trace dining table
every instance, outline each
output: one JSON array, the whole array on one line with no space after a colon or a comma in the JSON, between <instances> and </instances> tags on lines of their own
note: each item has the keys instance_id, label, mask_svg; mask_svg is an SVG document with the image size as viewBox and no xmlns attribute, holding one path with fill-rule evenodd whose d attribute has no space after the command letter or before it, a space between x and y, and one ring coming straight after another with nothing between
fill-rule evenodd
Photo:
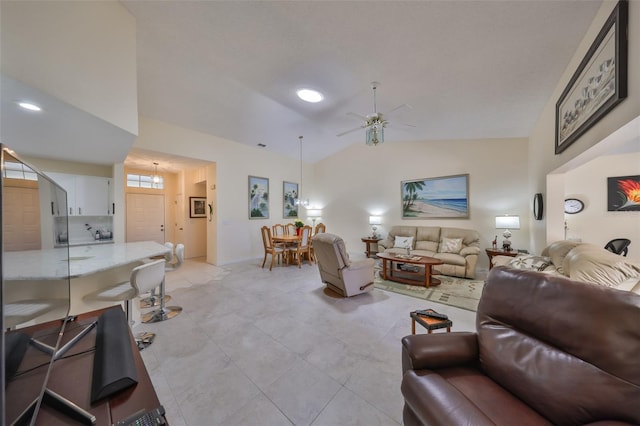
<instances>
[{"instance_id":1,"label":"dining table","mask_svg":"<svg viewBox=\"0 0 640 426\"><path fill-rule=\"evenodd\" d=\"M297 265L297 262L295 261L293 256L289 256L289 254L287 250L287 246L292 246L300 241L302 236L300 235L284 234L286 235L272 236L272 240L274 244L284 244L285 248L284 255L284 263L288 265Z\"/></svg>"}]
</instances>

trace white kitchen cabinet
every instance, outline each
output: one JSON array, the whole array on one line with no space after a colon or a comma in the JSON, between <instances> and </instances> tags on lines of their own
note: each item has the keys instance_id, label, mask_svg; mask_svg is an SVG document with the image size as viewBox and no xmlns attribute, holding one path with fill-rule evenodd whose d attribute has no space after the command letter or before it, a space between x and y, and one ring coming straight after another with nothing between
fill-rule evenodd
<instances>
[{"instance_id":1,"label":"white kitchen cabinet","mask_svg":"<svg viewBox=\"0 0 640 426\"><path fill-rule=\"evenodd\" d=\"M67 196L68 212L70 216L106 216L112 214L112 197L110 193L111 179L103 177L76 175L49 172L47 174L67 191Z\"/></svg>"}]
</instances>

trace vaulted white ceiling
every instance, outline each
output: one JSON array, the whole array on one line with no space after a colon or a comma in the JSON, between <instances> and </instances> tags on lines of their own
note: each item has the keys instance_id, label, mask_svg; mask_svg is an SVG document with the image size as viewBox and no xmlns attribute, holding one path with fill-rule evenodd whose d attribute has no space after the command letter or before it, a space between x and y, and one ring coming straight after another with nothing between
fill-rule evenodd
<instances>
[{"instance_id":1,"label":"vaulted white ceiling","mask_svg":"<svg viewBox=\"0 0 640 426\"><path fill-rule=\"evenodd\" d=\"M373 112L372 81L382 82L377 92L378 111L385 112L407 102L413 109L404 108L389 117L391 124L385 133L386 142L527 137L602 2L563 0L457 1L122 1L136 19L138 34L138 77L140 114L253 146L263 142L269 150L296 157L299 134L304 136L304 160L316 161L355 143L364 143L364 129L337 138L336 134L359 126L361 122L347 112L365 115ZM320 90L326 97L322 103L307 104L296 97L295 91L303 86Z\"/></svg>"},{"instance_id":2,"label":"vaulted white ceiling","mask_svg":"<svg viewBox=\"0 0 640 426\"><path fill-rule=\"evenodd\" d=\"M314 162L354 144L364 144L364 129L340 137L336 134L358 127L362 122L348 112L366 115L373 112L372 81L381 82L377 92L377 110L385 113L404 103L412 105L386 117L391 123L384 134L387 142L527 137L603 1L599 0L546 0L302 1L163 1L121 0L137 21L138 114L249 145L265 144L267 149L296 159L298 155L298 135L304 135L304 160ZM18 125L24 120L7 104L16 100L13 91L21 82L2 79L2 136L5 141L27 139L34 149L26 154L104 164L122 161L134 136L60 102L39 125ZM294 93L303 86L324 92L325 101L315 104L304 103ZM137 165L151 164L157 159L138 151L130 160ZM45 122L58 118L76 123L71 127ZM126 142L123 146L113 144L114 139Z\"/></svg>"}]
</instances>

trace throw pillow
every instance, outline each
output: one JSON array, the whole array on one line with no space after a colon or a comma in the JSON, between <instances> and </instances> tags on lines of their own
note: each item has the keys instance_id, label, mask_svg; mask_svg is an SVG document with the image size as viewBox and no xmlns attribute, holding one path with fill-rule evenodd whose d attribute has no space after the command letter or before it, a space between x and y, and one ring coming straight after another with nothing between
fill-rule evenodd
<instances>
[{"instance_id":1,"label":"throw pillow","mask_svg":"<svg viewBox=\"0 0 640 426\"><path fill-rule=\"evenodd\" d=\"M524 254L522 254L515 257L509 262L509 266L513 268L519 269L530 270L542 271L549 266L551 262L549 257Z\"/></svg>"},{"instance_id":2,"label":"throw pillow","mask_svg":"<svg viewBox=\"0 0 640 426\"><path fill-rule=\"evenodd\" d=\"M443 238L440 245L440 253L453 253L457 254L461 251L463 238Z\"/></svg>"},{"instance_id":3,"label":"throw pillow","mask_svg":"<svg viewBox=\"0 0 640 426\"><path fill-rule=\"evenodd\" d=\"M408 248L412 248L413 241L413 237L412 237L395 236L394 247L395 248L401 248L405 249Z\"/></svg>"}]
</instances>

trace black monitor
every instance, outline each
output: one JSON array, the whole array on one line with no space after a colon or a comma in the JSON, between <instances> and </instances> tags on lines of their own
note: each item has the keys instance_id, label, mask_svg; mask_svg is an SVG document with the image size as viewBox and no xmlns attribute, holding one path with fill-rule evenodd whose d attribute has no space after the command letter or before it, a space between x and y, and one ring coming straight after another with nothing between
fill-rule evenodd
<instances>
[{"instance_id":1,"label":"black monitor","mask_svg":"<svg viewBox=\"0 0 640 426\"><path fill-rule=\"evenodd\" d=\"M0 319L2 327L2 338L0 342L0 359L4 360L0 366L0 411L4 416L0 424L12 425L20 419L20 423L31 423L36 417L42 400L54 354L59 346L70 304L69 248L66 239L60 237L68 235L67 196L64 189L34 167L21 160L18 155L5 145L0 144L1 168L0 202L2 207L0 222L1 255L0 260ZM36 326L50 321L54 325L45 332Z\"/></svg>"}]
</instances>

